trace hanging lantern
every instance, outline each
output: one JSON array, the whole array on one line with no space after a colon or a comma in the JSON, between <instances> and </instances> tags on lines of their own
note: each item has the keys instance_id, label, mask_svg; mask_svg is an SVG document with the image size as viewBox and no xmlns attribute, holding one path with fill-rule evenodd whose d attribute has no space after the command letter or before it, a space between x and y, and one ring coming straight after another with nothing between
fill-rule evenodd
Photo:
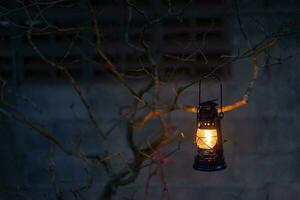
<instances>
[{"instance_id":1,"label":"hanging lantern","mask_svg":"<svg viewBox=\"0 0 300 200\"><path fill-rule=\"evenodd\" d=\"M203 102L201 102L201 80L199 83L199 105L197 115L197 124L196 139L195 144L196 142L197 150L198 154L196 155L195 160L193 167L194 169L202 171L215 171L225 169L226 165L223 154L223 144L221 130L221 120L223 116L222 109L222 86L220 82L221 104L221 112L218 113L217 106L214 100Z\"/></svg>"}]
</instances>

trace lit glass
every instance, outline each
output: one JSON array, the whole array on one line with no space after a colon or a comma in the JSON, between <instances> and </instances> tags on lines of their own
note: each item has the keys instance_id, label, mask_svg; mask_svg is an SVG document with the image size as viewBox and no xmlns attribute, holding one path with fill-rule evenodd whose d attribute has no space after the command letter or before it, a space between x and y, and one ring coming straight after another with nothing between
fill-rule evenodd
<instances>
[{"instance_id":1,"label":"lit glass","mask_svg":"<svg viewBox=\"0 0 300 200\"><path fill-rule=\"evenodd\" d=\"M196 138L196 143L198 147L198 148L203 149L211 149L216 145L217 141L217 130L215 129L197 129Z\"/></svg>"}]
</instances>

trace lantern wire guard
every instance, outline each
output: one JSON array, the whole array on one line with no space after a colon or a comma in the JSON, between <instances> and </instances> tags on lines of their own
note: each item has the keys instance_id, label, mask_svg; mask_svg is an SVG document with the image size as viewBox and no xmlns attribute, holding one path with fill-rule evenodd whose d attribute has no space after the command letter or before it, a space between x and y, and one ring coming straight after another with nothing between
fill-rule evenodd
<instances>
[{"instance_id":1,"label":"lantern wire guard","mask_svg":"<svg viewBox=\"0 0 300 200\"><path fill-rule=\"evenodd\" d=\"M201 79L199 82L199 99L197 115L197 124L196 139L197 153L193 167L194 169L202 171L216 171L221 170L226 168L226 165L223 154L223 144L221 128L221 120L224 115L222 111L223 102L222 97L222 85L220 79L215 76L211 76L219 82L220 88L220 111L218 114L216 99L211 100L207 101L201 102Z\"/></svg>"}]
</instances>

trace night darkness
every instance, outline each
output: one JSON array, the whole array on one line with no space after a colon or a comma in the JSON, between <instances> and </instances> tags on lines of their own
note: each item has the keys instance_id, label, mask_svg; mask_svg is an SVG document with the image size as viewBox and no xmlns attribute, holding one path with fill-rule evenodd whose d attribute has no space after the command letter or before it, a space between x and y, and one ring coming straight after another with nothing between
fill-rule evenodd
<instances>
[{"instance_id":1,"label":"night darkness","mask_svg":"<svg viewBox=\"0 0 300 200\"><path fill-rule=\"evenodd\" d=\"M300 137L299 132L300 70L299 65L300 37L300 0L72 0L0 0L0 200L228 200L281 200L300 199Z\"/></svg>"}]
</instances>

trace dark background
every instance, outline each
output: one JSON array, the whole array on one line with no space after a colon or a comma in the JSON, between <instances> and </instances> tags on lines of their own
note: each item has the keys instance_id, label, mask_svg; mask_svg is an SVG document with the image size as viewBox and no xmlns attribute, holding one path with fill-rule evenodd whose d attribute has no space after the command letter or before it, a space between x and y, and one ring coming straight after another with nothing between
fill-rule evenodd
<instances>
[{"instance_id":1,"label":"dark background","mask_svg":"<svg viewBox=\"0 0 300 200\"><path fill-rule=\"evenodd\" d=\"M179 129L186 137L179 151L173 155L170 162L164 165L165 178L171 199L176 199L269 200L300 199L299 114L299 60L297 56L300 42L296 29L294 34L284 37L269 53L278 59L272 59L265 55L259 57L261 70L248 105L225 114L222 124L224 138L228 141L224 144L225 158L228 166L226 170L213 173L198 172L192 169L195 150L193 143L194 137L195 114L178 112L171 117ZM227 61L221 55L235 55L249 48L249 41L254 46L269 32L275 32L281 26L299 17L300 0L272 1L264 0L249 0L237 1L214 0L212 1L195 1L193 5L187 8L181 18L173 17L152 27L145 36L161 65L160 72L165 80L173 73L171 83L184 84L210 71L214 65ZM23 12L16 12L0 20L1 35L0 54L0 73L7 81L7 86L19 94L29 97L42 111L41 115L25 101L13 95L7 97L36 121L47 124L67 146L80 136L79 129L88 134L82 145L90 152L98 152L101 145L95 141L95 131L90 125L85 112L77 96L61 75L42 61L29 45L24 34L26 29L16 26L11 21L27 25ZM1 137L0 142L0 199L55 199L55 192L48 173L49 167L54 166L61 187L66 191L87 184L90 175L94 176L93 186L84 195L86 199L97 199L107 175L99 168L94 168L67 156L57 149L52 152L48 141L16 122L1 115L0 128ZM33 39L48 57L69 66L71 73L79 83L93 110L101 124L109 124L117 118L118 109L132 100L129 94L100 66L90 61L103 62L94 52L89 42L95 42L94 35L82 30L78 36L73 32L66 34L53 34L42 36L34 36ZM137 87L144 83L143 75L136 71L145 58L127 46L125 33L127 29L127 8L122 1L99 3L99 11L98 15L102 31L103 49L112 59L120 71L131 77L129 82ZM228 104L240 99L251 77L250 58L244 58L222 68L216 72L221 77L224 88L224 103ZM73 8L52 8L46 14L50 21L65 27L78 25L83 26L91 24L89 13L80 5L77 10ZM148 169L144 169L136 182L120 189L115 199L143 199ZM162 1L143 1L136 4L153 17L159 16L165 12L166 4ZM129 153L122 131L125 125L120 125L110 143L110 149ZM131 42L137 44L143 21L140 16L135 14L130 28L129 37ZM149 199L161 199L160 177L154 177L149 188ZM198 87L192 87L186 93L181 103L196 104ZM181 62L162 55L174 55L183 56L192 54L198 47L204 52L197 51L193 62ZM206 98L215 97L217 88L214 82L207 82ZM74 37L79 38L66 58L61 58ZM262 66L266 63L273 63L288 56L292 56L278 65ZM166 98L170 95L170 88L168 84L162 89ZM186 1L173 1L175 11ZM14 3L1 2L0 6L14 8ZM75 199L71 192L66 192L65 199ZM150 123L145 132L151 132L153 128ZM44 21L37 21L37 26L43 26ZM242 31L238 17L238 13L243 25ZM243 31L247 33L247 42ZM49 154L54 155L49 161Z\"/></svg>"}]
</instances>

